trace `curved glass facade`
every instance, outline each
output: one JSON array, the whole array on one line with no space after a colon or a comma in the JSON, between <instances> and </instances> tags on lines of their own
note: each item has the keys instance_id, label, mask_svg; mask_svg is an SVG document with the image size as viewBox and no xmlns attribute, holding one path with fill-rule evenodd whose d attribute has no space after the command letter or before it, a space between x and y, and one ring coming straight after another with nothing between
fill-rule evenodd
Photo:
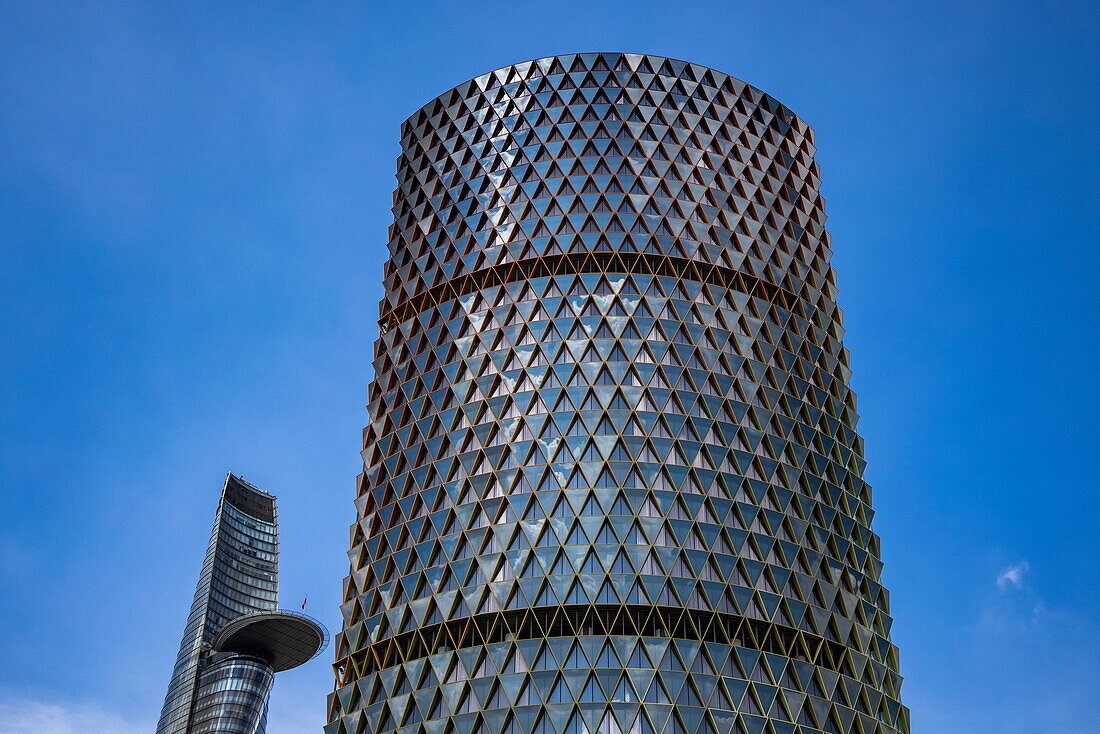
<instances>
[{"instance_id":1,"label":"curved glass facade","mask_svg":"<svg viewBox=\"0 0 1100 734\"><path fill-rule=\"evenodd\" d=\"M206 663L204 657L227 622L243 614L277 609L278 549L278 533L275 498L231 474L226 478L210 541L156 734L191 734L199 679Z\"/></svg>"},{"instance_id":2,"label":"curved glass facade","mask_svg":"<svg viewBox=\"0 0 1100 734\"><path fill-rule=\"evenodd\" d=\"M345 598L327 734L397 731L406 734L623 734L896 733L908 731L878 552L841 326L812 137L805 123L768 95L713 69L653 56L614 53L559 56L518 64L478 77L434 99L405 122L369 410Z\"/></svg>"},{"instance_id":3,"label":"curved glass facade","mask_svg":"<svg viewBox=\"0 0 1100 734\"><path fill-rule=\"evenodd\" d=\"M262 658L247 655L229 654L214 661L201 672L191 730L191 734L262 734L265 728L267 707L270 693L274 680L274 672L268 661Z\"/></svg>"},{"instance_id":4,"label":"curved glass facade","mask_svg":"<svg viewBox=\"0 0 1100 734\"><path fill-rule=\"evenodd\" d=\"M278 572L278 533L276 498L230 473L224 487L207 553L156 734L263 734L269 696L275 673L307 662L327 645L327 632L315 621L300 613L277 610Z\"/></svg>"}]
</instances>

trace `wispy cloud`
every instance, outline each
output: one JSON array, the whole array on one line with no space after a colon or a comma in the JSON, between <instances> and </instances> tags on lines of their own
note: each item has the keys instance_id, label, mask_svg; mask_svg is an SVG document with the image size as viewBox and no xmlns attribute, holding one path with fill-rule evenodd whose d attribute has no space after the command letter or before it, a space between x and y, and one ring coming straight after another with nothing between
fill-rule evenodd
<instances>
[{"instance_id":1,"label":"wispy cloud","mask_svg":"<svg viewBox=\"0 0 1100 734\"><path fill-rule=\"evenodd\" d=\"M153 722L134 722L94 704L45 701L19 695L10 691L0 691L0 734L117 734L148 734L153 728Z\"/></svg>"},{"instance_id":2,"label":"wispy cloud","mask_svg":"<svg viewBox=\"0 0 1100 734\"><path fill-rule=\"evenodd\" d=\"M1021 560L1004 568L996 577L997 594L990 591L980 617L980 626L984 631L999 634L1033 632L1039 630L1063 612L1050 609L1033 585L1028 583L1030 568L1028 560Z\"/></svg>"},{"instance_id":3,"label":"wispy cloud","mask_svg":"<svg viewBox=\"0 0 1100 734\"><path fill-rule=\"evenodd\" d=\"M1021 589L1024 585L1025 577L1029 570L1029 565L1028 561L1024 560L1009 566L1005 570L1001 572L997 578L997 587L1003 590L1008 589Z\"/></svg>"}]
</instances>

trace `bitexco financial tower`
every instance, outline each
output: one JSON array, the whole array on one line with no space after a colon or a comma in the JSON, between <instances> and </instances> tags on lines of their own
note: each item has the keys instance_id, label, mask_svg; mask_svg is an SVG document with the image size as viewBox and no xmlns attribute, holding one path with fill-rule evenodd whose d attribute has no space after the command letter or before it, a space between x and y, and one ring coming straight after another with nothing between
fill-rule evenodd
<instances>
[{"instance_id":1,"label":"bitexco financial tower","mask_svg":"<svg viewBox=\"0 0 1100 734\"><path fill-rule=\"evenodd\" d=\"M908 713L899 701L900 680L862 456L811 132L803 121L764 92L710 68L648 55L608 53L557 56L510 66L467 82L431 101L404 123L375 368L351 545L327 734L809 734L892 734L908 731Z\"/></svg>"}]
</instances>

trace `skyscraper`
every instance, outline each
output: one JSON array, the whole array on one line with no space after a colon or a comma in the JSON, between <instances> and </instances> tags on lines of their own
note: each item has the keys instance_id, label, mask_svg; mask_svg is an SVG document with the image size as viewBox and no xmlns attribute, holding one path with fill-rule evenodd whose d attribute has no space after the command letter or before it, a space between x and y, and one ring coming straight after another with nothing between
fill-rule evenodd
<instances>
[{"instance_id":1,"label":"skyscraper","mask_svg":"<svg viewBox=\"0 0 1100 734\"><path fill-rule=\"evenodd\" d=\"M263 734L269 697L275 673L298 666L316 655L326 643L326 633L317 623L304 615L278 610L278 529L275 497L229 473L224 486L208 548L156 734Z\"/></svg>"},{"instance_id":2,"label":"skyscraper","mask_svg":"<svg viewBox=\"0 0 1100 734\"><path fill-rule=\"evenodd\" d=\"M872 514L824 221L811 129L780 102L741 81L699 65L648 55L604 53L557 56L509 66L464 83L428 103L404 123L367 429L336 660L337 690L330 696L328 734L582 734L795 734L892 734L908 731Z\"/></svg>"}]
</instances>

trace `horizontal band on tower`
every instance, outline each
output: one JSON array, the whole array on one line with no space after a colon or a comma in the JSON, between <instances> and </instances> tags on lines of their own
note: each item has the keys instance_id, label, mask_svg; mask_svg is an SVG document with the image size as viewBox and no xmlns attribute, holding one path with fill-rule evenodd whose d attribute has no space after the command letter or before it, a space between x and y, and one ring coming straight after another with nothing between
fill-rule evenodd
<instances>
[{"instance_id":1,"label":"horizontal band on tower","mask_svg":"<svg viewBox=\"0 0 1100 734\"><path fill-rule=\"evenodd\" d=\"M483 289L533 278L599 273L643 274L687 279L737 291L767 300L804 318L814 307L791 291L743 271L686 258L650 253L596 253L586 252L553 255L516 261L479 270L459 276L432 287L390 308L383 302L379 326L383 333L415 315L440 304Z\"/></svg>"},{"instance_id":2,"label":"horizontal band on tower","mask_svg":"<svg viewBox=\"0 0 1100 734\"><path fill-rule=\"evenodd\" d=\"M853 675L844 645L811 633L766 621L721 612L640 605L577 605L491 612L429 625L382 640L358 650L336 664L340 686L383 669L439 653L502 642L557 637L608 636L652 637L690 640L727 645L785 656L849 676Z\"/></svg>"}]
</instances>

